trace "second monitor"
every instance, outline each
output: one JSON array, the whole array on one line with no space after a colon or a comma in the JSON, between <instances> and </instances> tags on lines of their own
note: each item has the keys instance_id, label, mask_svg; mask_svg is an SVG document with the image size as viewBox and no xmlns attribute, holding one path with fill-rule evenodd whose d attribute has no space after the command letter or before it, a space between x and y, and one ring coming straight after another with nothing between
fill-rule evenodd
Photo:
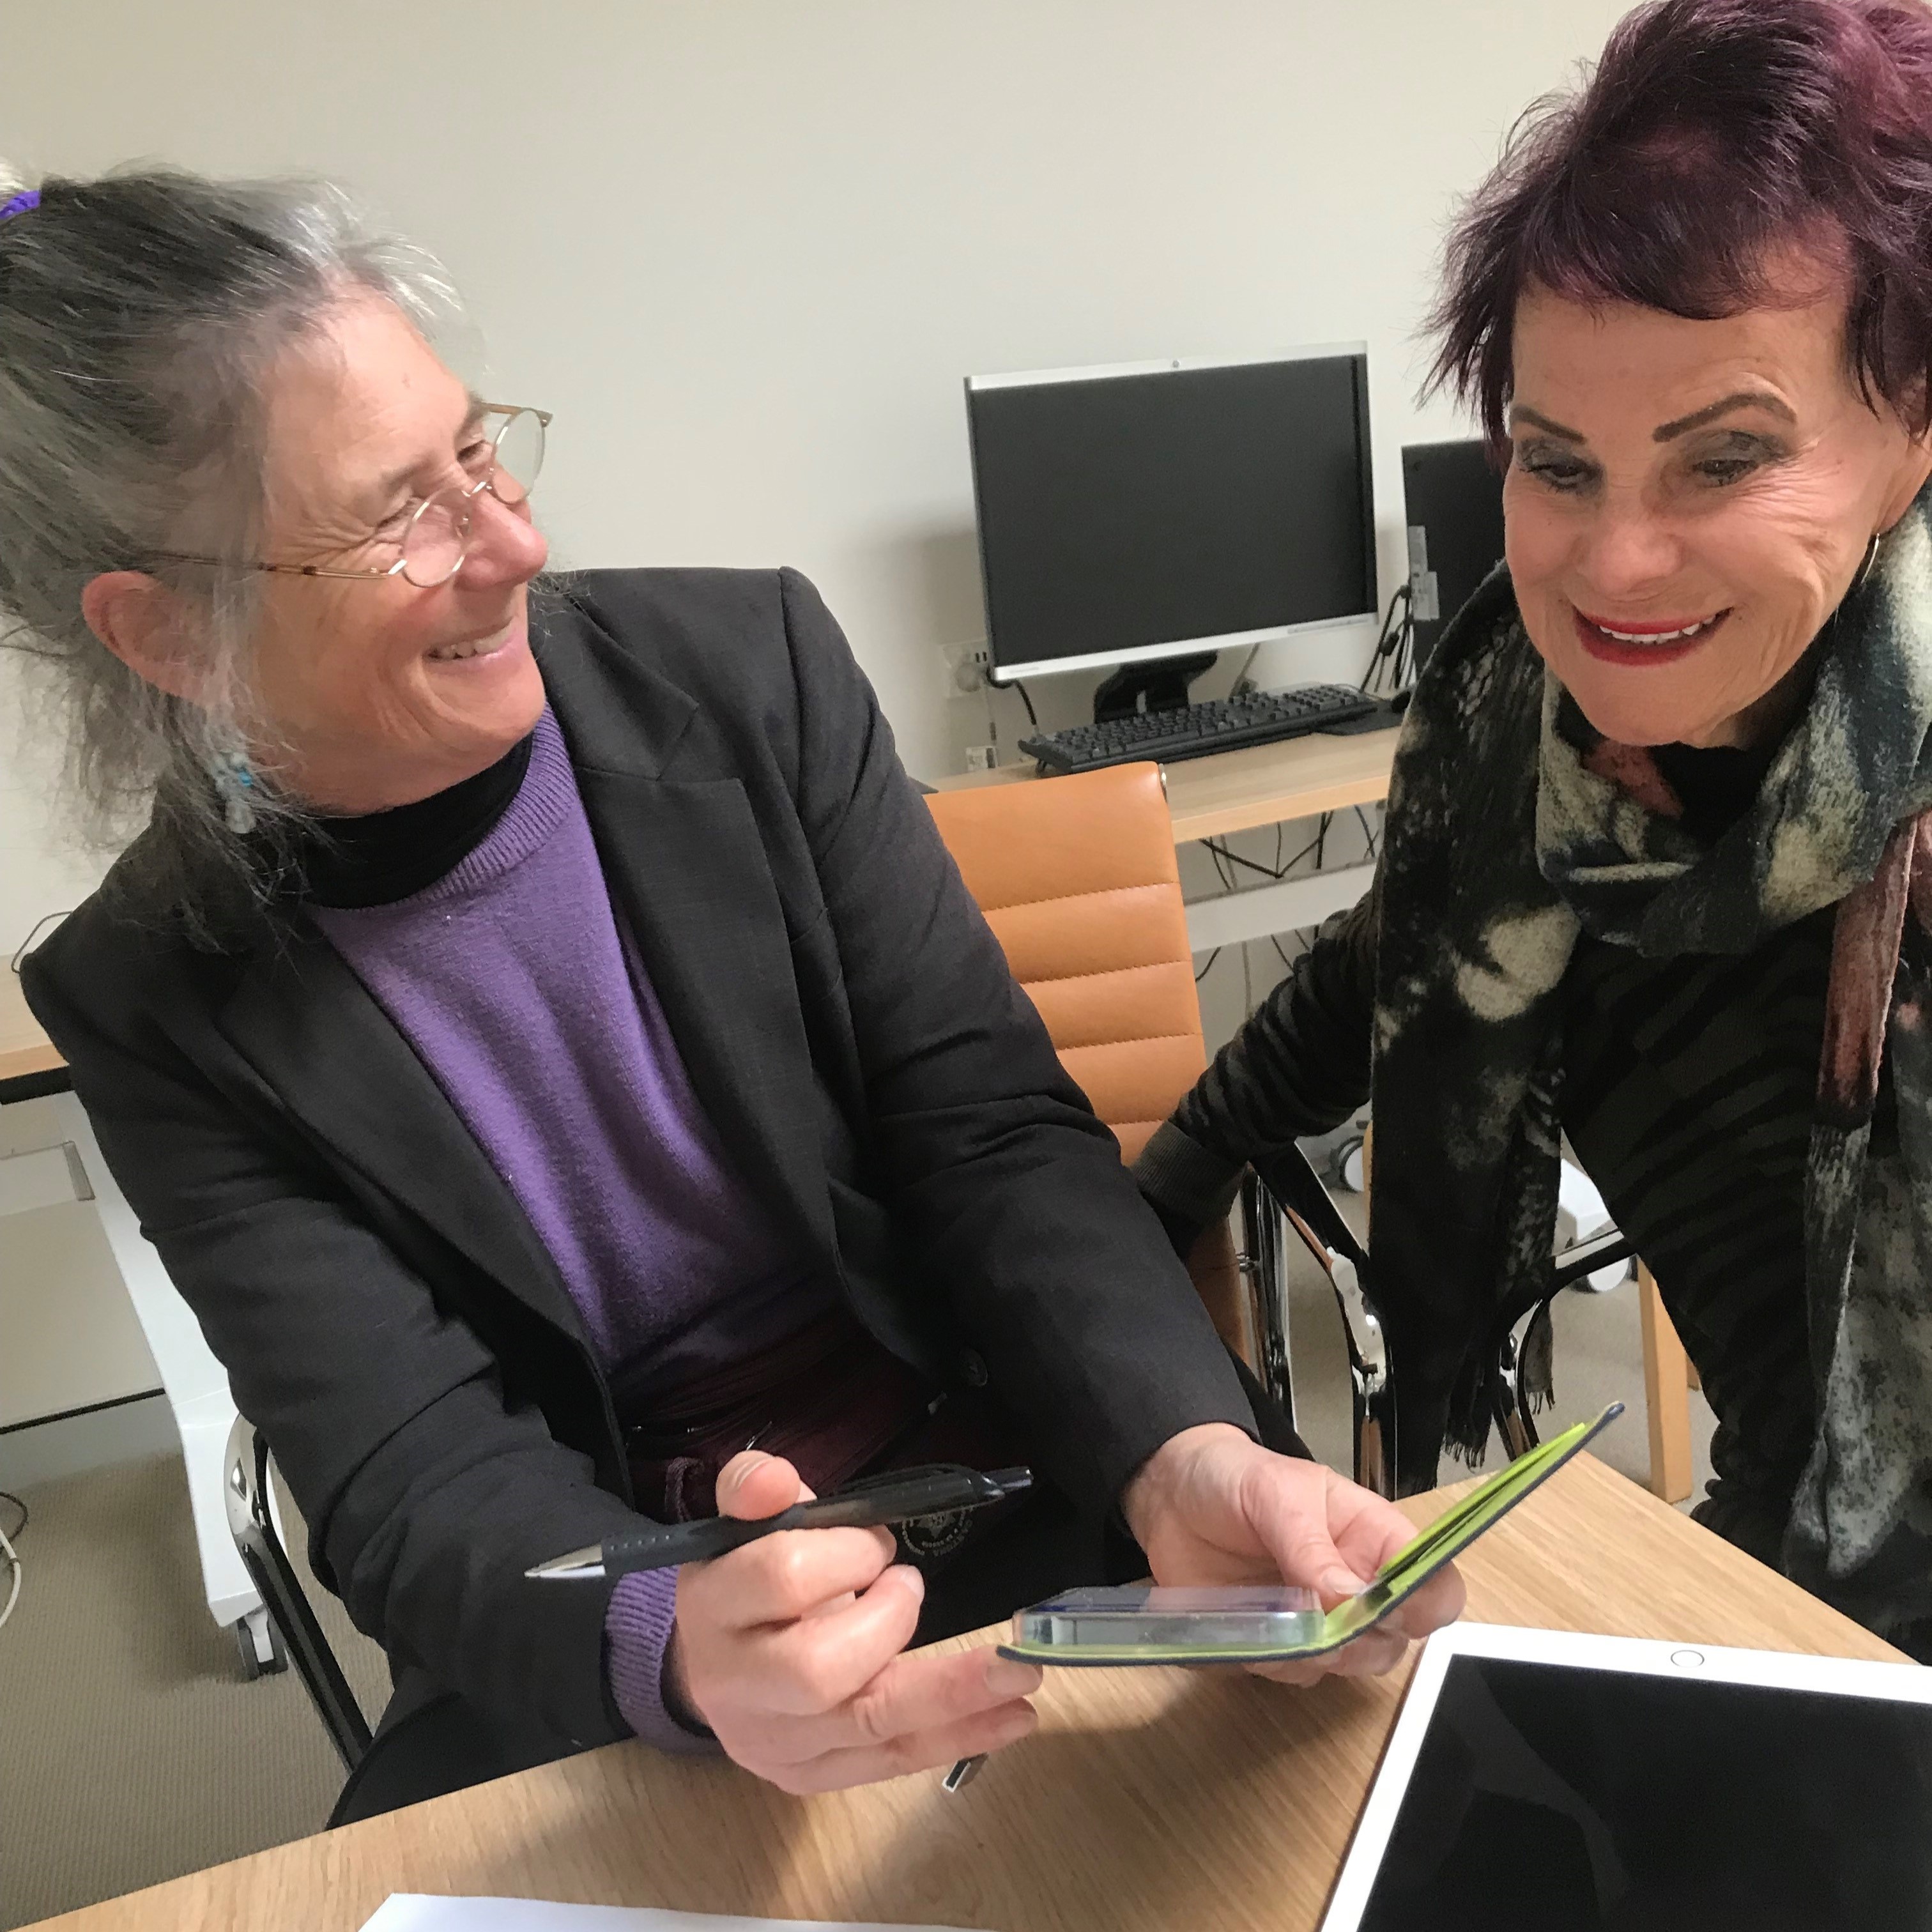
<instances>
[{"instance_id":1,"label":"second monitor","mask_svg":"<svg viewBox=\"0 0 1932 1932\"><path fill-rule=\"evenodd\" d=\"M1426 664L1442 630L1504 556L1502 476L1486 442L1478 439L1406 446L1402 458L1414 655L1418 670Z\"/></svg>"}]
</instances>

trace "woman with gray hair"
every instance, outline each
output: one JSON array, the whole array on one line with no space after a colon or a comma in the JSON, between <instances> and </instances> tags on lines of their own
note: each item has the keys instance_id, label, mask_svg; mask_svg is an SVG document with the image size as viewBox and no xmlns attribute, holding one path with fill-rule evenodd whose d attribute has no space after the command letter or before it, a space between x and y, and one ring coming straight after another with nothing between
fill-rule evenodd
<instances>
[{"instance_id":1,"label":"woman with gray hair","mask_svg":"<svg viewBox=\"0 0 1932 1932\"><path fill-rule=\"evenodd\" d=\"M791 572L605 571L542 586L545 545L529 512L548 418L474 396L438 361L424 332L448 296L421 256L370 238L333 193L147 172L0 196L0 601L66 692L87 796L148 819L99 892L27 962L28 1000L64 1054L117 1176L302 1504L316 1571L389 1654L396 1696L338 1812L351 1817L635 1731L670 1749L716 1744L789 1790L856 1783L996 1748L1030 1729L1035 1673L990 1653L901 1654L1064 1584L1148 1566L1172 1582L1285 1576L1338 1598L1408 1538L1406 1518L1312 1462L1244 1382L958 879L844 640L809 585ZM842 1528L771 1537L710 1563L577 1588L527 1581L531 1565L650 1516L765 1516L856 1474L934 1460L1034 1465L1034 1490L934 1538ZM1460 1603L1453 1576L1334 1667L1380 1670Z\"/></svg>"}]
</instances>

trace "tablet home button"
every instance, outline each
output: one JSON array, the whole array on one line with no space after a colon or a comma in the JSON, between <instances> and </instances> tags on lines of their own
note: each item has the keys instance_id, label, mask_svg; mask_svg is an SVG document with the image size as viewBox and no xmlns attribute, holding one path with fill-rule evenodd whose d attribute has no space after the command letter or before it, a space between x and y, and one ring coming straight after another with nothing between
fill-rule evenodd
<instances>
[{"instance_id":1,"label":"tablet home button","mask_svg":"<svg viewBox=\"0 0 1932 1932\"><path fill-rule=\"evenodd\" d=\"M1692 1669L1702 1667L1706 1660L1703 1653L1696 1650L1685 1648L1671 1652L1670 1660L1675 1665L1682 1668Z\"/></svg>"}]
</instances>

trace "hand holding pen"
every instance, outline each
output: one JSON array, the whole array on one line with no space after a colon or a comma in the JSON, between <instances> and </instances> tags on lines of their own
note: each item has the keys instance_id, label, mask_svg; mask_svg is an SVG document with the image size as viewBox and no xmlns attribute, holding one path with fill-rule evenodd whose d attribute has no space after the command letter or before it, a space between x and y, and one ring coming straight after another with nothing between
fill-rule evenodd
<instances>
[{"instance_id":1,"label":"hand holding pen","mask_svg":"<svg viewBox=\"0 0 1932 1932\"><path fill-rule=\"evenodd\" d=\"M674 1713L707 1726L734 1760L785 1790L798 1793L836 1789L952 1763L1003 1747L1030 1733L1037 1720L1026 1699L1041 1683L1039 1669L1001 1659L990 1648L962 1653L904 1652L916 1626L925 1584L916 1570L893 1562L894 1539L883 1527L836 1527L765 1538L680 1571L674 1630L665 1668L667 1699ZM745 1521L768 1519L812 1497L788 1462L752 1450L728 1463L717 1484L720 1515Z\"/></svg>"}]
</instances>

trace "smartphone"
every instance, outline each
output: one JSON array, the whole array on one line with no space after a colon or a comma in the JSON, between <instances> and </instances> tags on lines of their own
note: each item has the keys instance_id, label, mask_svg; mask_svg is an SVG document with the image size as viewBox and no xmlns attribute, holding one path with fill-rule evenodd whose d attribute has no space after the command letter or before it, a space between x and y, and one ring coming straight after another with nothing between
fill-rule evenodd
<instances>
[{"instance_id":1,"label":"smartphone","mask_svg":"<svg viewBox=\"0 0 1932 1932\"><path fill-rule=\"evenodd\" d=\"M1623 1411L1613 1402L1595 1418L1578 1423L1482 1482L1388 1560L1364 1590L1323 1614L1312 1592L1284 1586L1160 1587L1149 1584L1070 1591L1016 1614L1012 1640L998 1646L1004 1656L1043 1665L1108 1666L1244 1664L1318 1656L1338 1648L1380 1622L1569 1460Z\"/></svg>"},{"instance_id":2,"label":"smartphone","mask_svg":"<svg viewBox=\"0 0 1932 1932\"><path fill-rule=\"evenodd\" d=\"M1071 1589L1018 1612L1014 1619L1014 1646L1035 1655L1050 1652L1054 1660L1109 1663L1228 1661L1276 1657L1319 1640L1324 1622L1318 1598L1308 1589L1284 1586L1174 1586L1138 1584Z\"/></svg>"}]
</instances>

